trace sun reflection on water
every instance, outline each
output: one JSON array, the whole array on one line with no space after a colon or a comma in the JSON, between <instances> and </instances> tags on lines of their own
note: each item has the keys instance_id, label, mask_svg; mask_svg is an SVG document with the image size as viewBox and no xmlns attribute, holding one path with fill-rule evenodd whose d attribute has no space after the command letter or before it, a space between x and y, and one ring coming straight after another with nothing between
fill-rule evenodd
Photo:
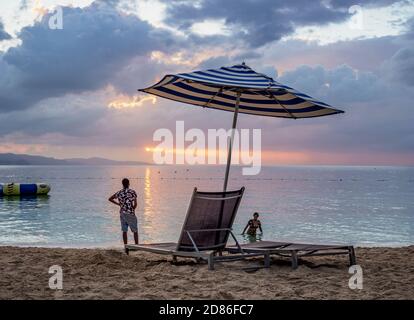
<instances>
[{"instance_id":1,"label":"sun reflection on water","mask_svg":"<svg viewBox=\"0 0 414 320\"><path fill-rule=\"evenodd\" d=\"M143 209L144 219L145 219L147 223L145 227L145 229L152 229L151 224L151 218L153 211L153 205L152 190L151 173L151 169L147 167L145 171L144 182L144 211Z\"/></svg>"}]
</instances>

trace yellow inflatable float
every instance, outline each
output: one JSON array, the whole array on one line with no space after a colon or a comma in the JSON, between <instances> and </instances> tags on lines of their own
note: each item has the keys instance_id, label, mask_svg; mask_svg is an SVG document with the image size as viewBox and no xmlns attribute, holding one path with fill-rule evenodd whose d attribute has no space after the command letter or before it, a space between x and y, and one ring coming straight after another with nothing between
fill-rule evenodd
<instances>
[{"instance_id":1,"label":"yellow inflatable float","mask_svg":"<svg viewBox=\"0 0 414 320\"><path fill-rule=\"evenodd\" d=\"M47 195L50 190L50 186L46 184L42 183L27 184L19 183L8 183L6 184L0 184L0 196L19 195Z\"/></svg>"}]
</instances>

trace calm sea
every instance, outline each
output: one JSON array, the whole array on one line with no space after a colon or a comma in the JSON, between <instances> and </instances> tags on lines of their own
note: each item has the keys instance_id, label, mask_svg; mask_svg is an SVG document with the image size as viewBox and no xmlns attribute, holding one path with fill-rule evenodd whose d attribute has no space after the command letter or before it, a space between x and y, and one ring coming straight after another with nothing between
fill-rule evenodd
<instances>
[{"instance_id":1,"label":"calm sea","mask_svg":"<svg viewBox=\"0 0 414 320\"><path fill-rule=\"evenodd\" d=\"M80 247L120 246L120 229L117 208L106 199L120 188L120 180L124 177L130 178L132 186L138 193L138 210L140 241L176 241L182 224L193 188L205 191L221 191L225 167L194 166L190 167L147 166L0 166L0 182L42 182L50 184L52 188L49 196L22 200L18 197L0 197L0 245L22 245ZM245 186L246 190L234 226L235 232L239 234L254 211L258 211L264 228L263 240L270 240L345 243L368 246L377 245L383 246L388 245L396 246L414 244L414 167L284 166L263 168L258 176L241 176L241 168L232 167L229 189ZM239 236L241 242L246 240Z\"/></svg>"}]
</instances>

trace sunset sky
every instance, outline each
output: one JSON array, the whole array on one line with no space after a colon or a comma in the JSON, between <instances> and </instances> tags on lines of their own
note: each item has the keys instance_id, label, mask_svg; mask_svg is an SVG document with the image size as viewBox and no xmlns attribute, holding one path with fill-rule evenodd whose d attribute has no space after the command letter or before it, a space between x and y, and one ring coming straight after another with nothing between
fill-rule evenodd
<instances>
[{"instance_id":1,"label":"sunset sky","mask_svg":"<svg viewBox=\"0 0 414 320\"><path fill-rule=\"evenodd\" d=\"M367 165L414 165L414 1L362 1L363 5L355 8L355 1L339 0L306 1L252 0L153 0L98 0L8 1L0 0L0 152L26 153L60 158L77 157L105 157L110 159L151 161L153 155L145 149L156 146L151 137L157 128L175 128L175 121L183 120L187 129L231 128L232 113L190 106L138 93L137 89L149 86L167 74L239 64L244 61L251 67L335 107L344 110L345 114L318 118L293 120L239 115L239 128L262 128L262 161L266 164L344 164ZM49 29L49 21L57 5L63 8L63 29Z\"/></svg>"}]
</instances>

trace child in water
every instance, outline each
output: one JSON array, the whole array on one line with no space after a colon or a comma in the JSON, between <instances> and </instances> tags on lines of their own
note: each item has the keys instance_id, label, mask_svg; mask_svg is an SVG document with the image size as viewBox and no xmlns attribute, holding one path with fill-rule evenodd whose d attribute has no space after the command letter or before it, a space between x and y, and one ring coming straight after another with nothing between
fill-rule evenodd
<instances>
[{"instance_id":1,"label":"child in water","mask_svg":"<svg viewBox=\"0 0 414 320\"><path fill-rule=\"evenodd\" d=\"M261 234L263 234L263 232L260 220L258 219L259 215L256 211L253 215L253 219L250 219L247 224L242 233L243 236L246 232L247 229L247 235L252 236L250 237L256 238L257 230L258 229L259 229Z\"/></svg>"}]
</instances>

